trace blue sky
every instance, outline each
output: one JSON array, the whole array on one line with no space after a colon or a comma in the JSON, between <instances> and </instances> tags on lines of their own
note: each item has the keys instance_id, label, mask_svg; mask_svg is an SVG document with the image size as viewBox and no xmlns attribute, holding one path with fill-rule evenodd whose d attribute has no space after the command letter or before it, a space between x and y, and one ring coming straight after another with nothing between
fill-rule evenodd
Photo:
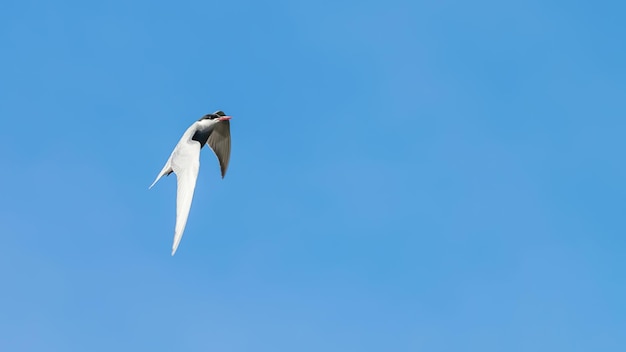
<instances>
[{"instance_id":1,"label":"blue sky","mask_svg":"<svg viewBox=\"0 0 626 352\"><path fill-rule=\"evenodd\" d=\"M545 1L347 1L343 2L165 1L5 1L0 16L0 145L4 169L0 177L0 279L0 350L10 351L621 351L626 343L626 233L625 210L626 52L623 2ZM219 109L233 115L231 165L223 181L213 154L204 150L196 194L185 234L176 256L170 256L175 210L175 178L169 177L147 191L184 129L202 115Z\"/></svg>"}]
</instances>

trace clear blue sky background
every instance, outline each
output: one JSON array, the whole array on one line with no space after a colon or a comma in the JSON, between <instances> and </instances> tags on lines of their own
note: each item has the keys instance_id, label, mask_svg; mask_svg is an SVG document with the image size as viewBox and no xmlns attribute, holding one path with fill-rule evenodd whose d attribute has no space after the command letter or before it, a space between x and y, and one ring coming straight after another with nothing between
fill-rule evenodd
<instances>
[{"instance_id":1,"label":"clear blue sky background","mask_svg":"<svg viewBox=\"0 0 626 352\"><path fill-rule=\"evenodd\" d=\"M545 1L216 1L7 1L0 12L0 144L3 169L0 175L0 351L622 351L626 343L626 168L624 160L626 123L625 2ZM170 256L175 210L175 177L167 177L151 190L147 189L188 124L219 108L232 115L233 150L229 172L222 182L213 153L203 151L199 180L187 229L176 257Z\"/></svg>"}]
</instances>

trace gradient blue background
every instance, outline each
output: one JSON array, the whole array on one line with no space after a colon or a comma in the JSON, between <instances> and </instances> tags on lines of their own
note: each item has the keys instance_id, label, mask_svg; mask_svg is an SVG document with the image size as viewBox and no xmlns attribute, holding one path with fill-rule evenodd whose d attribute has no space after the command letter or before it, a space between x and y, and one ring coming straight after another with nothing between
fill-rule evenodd
<instances>
[{"instance_id":1,"label":"gradient blue background","mask_svg":"<svg viewBox=\"0 0 626 352\"><path fill-rule=\"evenodd\" d=\"M0 174L0 351L623 351L626 344L626 168L624 160L626 123L625 2L545 1L271 1L176 1L7 1L0 12L0 144L3 168ZM170 257L175 208L175 178L169 177L147 190L185 128L201 116L219 108L233 115L231 168L222 182L214 155L204 150L191 217L177 255Z\"/></svg>"}]
</instances>

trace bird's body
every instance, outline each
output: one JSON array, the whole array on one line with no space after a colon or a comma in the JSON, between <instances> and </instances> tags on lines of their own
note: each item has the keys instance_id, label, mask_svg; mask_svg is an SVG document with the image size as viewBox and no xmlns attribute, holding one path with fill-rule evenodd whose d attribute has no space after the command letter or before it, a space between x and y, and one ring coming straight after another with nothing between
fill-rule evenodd
<instances>
[{"instance_id":1,"label":"bird's body","mask_svg":"<svg viewBox=\"0 0 626 352\"><path fill-rule=\"evenodd\" d=\"M174 255L182 238L192 201L199 169L199 158L202 147L206 144L213 150L219 161L223 178L228 166L230 155L230 116L226 116L223 112L218 111L213 114L207 114L190 126L185 132L174 149L162 170L149 188L153 187L162 176L175 173L177 177L177 194L176 221L172 255Z\"/></svg>"}]
</instances>

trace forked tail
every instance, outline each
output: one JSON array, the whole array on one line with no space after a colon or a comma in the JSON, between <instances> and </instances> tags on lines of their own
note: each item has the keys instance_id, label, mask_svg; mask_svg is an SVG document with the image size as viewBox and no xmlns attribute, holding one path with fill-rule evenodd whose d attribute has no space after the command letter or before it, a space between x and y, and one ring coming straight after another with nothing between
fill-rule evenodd
<instances>
[{"instance_id":1,"label":"forked tail","mask_svg":"<svg viewBox=\"0 0 626 352\"><path fill-rule=\"evenodd\" d=\"M173 171L171 165L170 160L168 160L161 172L158 175L154 181L149 187L150 190L159 180L159 179L165 175L168 175L172 173Z\"/></svg>"}]
</instances>

